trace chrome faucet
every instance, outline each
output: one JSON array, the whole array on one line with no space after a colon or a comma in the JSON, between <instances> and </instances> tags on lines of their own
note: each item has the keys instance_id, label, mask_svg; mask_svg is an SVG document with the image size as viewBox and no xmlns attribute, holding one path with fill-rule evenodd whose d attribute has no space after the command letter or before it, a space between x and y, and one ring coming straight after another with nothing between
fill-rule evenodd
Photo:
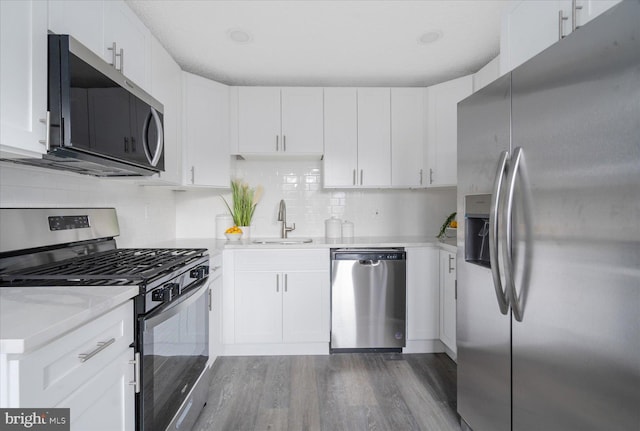
<instances>
[{"instance_id":1,"label":"chrome faucet","mask_svg":"<svg viewBox=\"0 0 640 431\"><path fill-rule=\"evenodd\" d=\"M289 232L295 230L295 223L290 227L287 226L286 217L286 205L284 199L282 199L279 204L278 218L276 219L282 223L281 228L281 238L287 238Z\"/></svg>"}]
</instances>

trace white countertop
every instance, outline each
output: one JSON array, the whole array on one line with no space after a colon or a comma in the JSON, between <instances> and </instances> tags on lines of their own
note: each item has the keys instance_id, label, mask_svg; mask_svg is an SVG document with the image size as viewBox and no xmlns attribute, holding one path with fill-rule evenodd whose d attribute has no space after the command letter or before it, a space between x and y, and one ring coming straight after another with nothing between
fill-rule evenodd
<instances>
[{"instance_id":1,"label":"white countertop","mask_svg":"<svg viewBox=\"0 0 640 431\"><path fill-rule=\"evenodd\" d=\"M225 249L261 249L314 248L333 248L356 247L362 248L371 247L404 247L429 246L438 247L452 252L456 251L456 238L447 239L444 243L435 238L423 236L389 236L385 237L371 236L369 237L357 237L346 240L332 240L321 237L314 237L310 243L292 244L255 244L253 240L276 239L274 238L252 238L247 240L231 241L212 238L181 238L150 245L154 247L179 247L207 248L211 256L220 253ZM291 235L290 239L297 239Z\"/></svg>"},{"instance_id":2,"label":"white countertop","mask_svg":"<svg viewBox=\"0 0 640 431\"><path fill-rule=\"evenodd\" d=\"M54 287L0 287L0 354L20 354L30 352L127 301L139 292L138 286L111 286L107 288L94 286L79 286L71 287L58 286Z\"/></svg>"}]
</instances>

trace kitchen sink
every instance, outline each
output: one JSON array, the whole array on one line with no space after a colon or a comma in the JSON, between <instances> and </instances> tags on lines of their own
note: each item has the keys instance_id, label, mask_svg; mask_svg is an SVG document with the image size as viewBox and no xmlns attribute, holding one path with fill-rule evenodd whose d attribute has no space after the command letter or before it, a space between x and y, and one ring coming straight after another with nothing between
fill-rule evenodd
<instances>
[{"instance_id":1,"label":"kitchen sink","mask_svg":"<svg viewBox=\"0 0 640 431\"><path fill-rule=\"evenodd\" d=\"M309 238L268 238L264 239L258 239L251 241L255 244L280 244L293 245L307 243L311 243L313 239Z\"/></svg>"}]
</instances>

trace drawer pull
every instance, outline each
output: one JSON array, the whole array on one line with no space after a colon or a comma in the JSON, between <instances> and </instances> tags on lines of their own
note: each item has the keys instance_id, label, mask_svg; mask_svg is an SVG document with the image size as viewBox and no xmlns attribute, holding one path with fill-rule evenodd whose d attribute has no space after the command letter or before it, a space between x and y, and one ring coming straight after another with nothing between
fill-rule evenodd
<instances>
[{"instance_id":1,"label":"drawer pull","mask_svg":"<svg viewBox=\"0 0 640 431\"><path fill-rule=\"evenodd\" d=\"M98 342L97 344L97 348L92 351L89 353L83 353L78 355L78 359L79 358L81 362L85 362L93 357L112 344L115 343L115 338L112 338L107 341L103 342Z\"/></svg>"}]
</instances>

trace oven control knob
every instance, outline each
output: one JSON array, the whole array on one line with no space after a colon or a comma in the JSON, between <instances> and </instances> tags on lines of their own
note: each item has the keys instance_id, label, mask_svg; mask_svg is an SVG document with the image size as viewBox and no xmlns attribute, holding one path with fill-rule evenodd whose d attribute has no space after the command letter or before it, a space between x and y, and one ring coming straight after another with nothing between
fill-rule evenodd
<instances>
[{"instance_id":1,"label":"oven control knob","mask_svg":"<svg viewBox=\"0 0 640 431\"><path fill-rule=\"evenodd\" d=\"M209 267L207 266L201 266L199 267L194 269L190 271L190 277L194 279L201 279L208 275L209 273Z\"/></svg>"},{"instance_id":2,"label":"oven control knob","mask_svg":"<svg viewBox=\"0 0 640 431\"><path fill-rule=\"evenodd\" d=\"M164 287L156 289L152 293L152 301L163 302L164 302L170 299L170 294L169 290Z\"/></svg>"}]
</instances>

